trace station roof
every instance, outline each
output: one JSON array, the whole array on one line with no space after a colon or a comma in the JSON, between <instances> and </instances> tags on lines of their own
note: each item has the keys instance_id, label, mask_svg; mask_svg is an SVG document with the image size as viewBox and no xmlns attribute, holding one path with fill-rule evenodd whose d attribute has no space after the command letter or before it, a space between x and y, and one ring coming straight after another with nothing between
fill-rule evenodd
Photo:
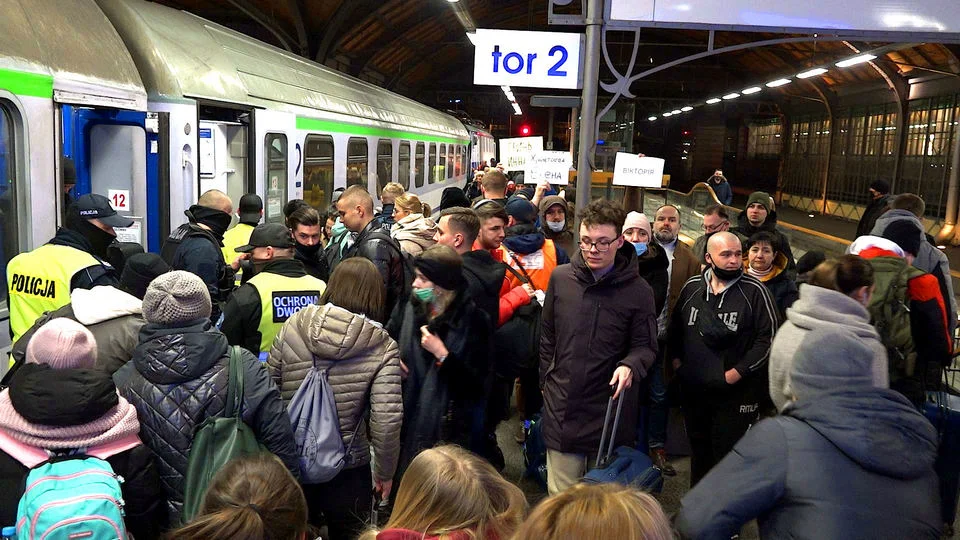
<instances>
[{"instance_id":1,"label":"station roof","mask_svg":"<svg viewBox=\"0 0 960 540\"><path fill-rule=\"evenodd\" d=\"M160 3L191 12L277 46L434 106L441 93L499 92L497 88L473 86L473 48L453 7L443 0L155 0ZM821 41L786 43L715 55L671 68L634 83L631 88L636 97L638 110L665 110L785 76L791 77L808 68L828 65L862 51L875 50L889 43ZM758 100L777 100L786 97L821 99L825 96L872 86L881 87L929 76L960 77L960 45L921 43L893 47L872 63L831 70L825 75L764 93ZM477 28L582 32L582 28L550 26L547 22L547 0L460 0L458 8L468 11ZM706 50L709 39L707 30L642 29L634 73ZM628 64L633 48L633 33L609 32L606 51L621 71ZM718 48L754 41L804 36L792 34L716 31L713 47ZM611 74L601 59L601 81L614 82ZM514 89L518 96L538 92Z\"/></svg>"}]
</instances>

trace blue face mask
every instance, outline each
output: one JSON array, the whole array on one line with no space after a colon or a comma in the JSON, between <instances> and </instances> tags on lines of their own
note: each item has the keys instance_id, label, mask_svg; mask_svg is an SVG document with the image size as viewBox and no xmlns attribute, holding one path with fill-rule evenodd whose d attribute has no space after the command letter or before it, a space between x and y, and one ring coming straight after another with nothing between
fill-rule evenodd
<instances>
[{"instance_id":1,"label":"blue face mask","mask_svg":"<svg viewBox=\"0 0 960 540\"><path fill-rule=\"evenodd\" d=\"M338 217L335 222L335 223L331 229L331 235L335 237L341 235L347 230L345 225L342 223L340 218Z\"/></svg>"},{"instance_id":2,"label":"blue face mask","mask_svg":"<svg viewBox=\"0 0 960 540\"><path fill-rule=\"evenodd\" d=\"M638 257L646 253L648 248L647 243L637 242L632 242Z\"/></svg>"}]
</instances>

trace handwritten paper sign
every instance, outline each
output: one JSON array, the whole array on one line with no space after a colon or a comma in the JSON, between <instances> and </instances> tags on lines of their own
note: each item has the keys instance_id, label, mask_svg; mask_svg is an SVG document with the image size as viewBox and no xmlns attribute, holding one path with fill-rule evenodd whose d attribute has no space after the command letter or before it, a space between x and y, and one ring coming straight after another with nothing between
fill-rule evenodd
<instances>
[{"instance_id":1,"label":"handwritten paper sign","mask_svg":"<svg viewBox=\"0 0 960 540\"><path fill-rule=\"evenodd\" d=\"M615 168L613 180L613 184L617 185L652 188L661 188L664 165L664 160L659 158L641 157L635 154L625 153L616 153Z\"/></svg>"},{"instance_id":2,"label":"handwritten paper sign","mask_svg":"<svg viewBox=\"0 0 960 540\"><path fill-rule=\"evenodd\" d=\"M526 164L524 179L524 183L535 184L545 181L553 185L567 185L569 177L569 171L572 165L572 158L570 153L565 151L542 151L534 155Z\"/></svg>"},{"instance_id":3,"label":"handwritten paper sign","mask_svg":"<svg viewBox=\"0 0 960 540\"><path fill-rule=\"evenodd\" d=\"M528 137L500 139L500 159L507 171L520 170L524 170L526 162L532 158L535 154L543 151L543 136Z\"/></svg>"}]
</instances>

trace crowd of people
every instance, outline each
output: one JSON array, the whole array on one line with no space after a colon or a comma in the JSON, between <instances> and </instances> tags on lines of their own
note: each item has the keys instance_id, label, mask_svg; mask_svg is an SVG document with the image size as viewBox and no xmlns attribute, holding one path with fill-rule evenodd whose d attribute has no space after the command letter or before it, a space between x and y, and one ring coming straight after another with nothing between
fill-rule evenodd
<instances>
[{"instance_id":1,"label":"crowd of people","mask_svg":"<svg viewBox=\"0 0 960 540\"><path fill-rule=\"evenodd\" d=\"M263 202L255 193L242 196L235 216L231 197L214 189L203 194L157 254L134 254L115 267L106 262L106 245L125 222L99 194L79 197L52 242L10 261L8 272L13 350L0 401L0 525L44 527L47 521L25 519L41 483L63 467L98 467L118 476L125 531L135 538L315 538L380 540L550 538L732 538L746 522L758 518L762 537L937 537L944 526L936 471L937 433L920 412L927 391L940 388L942 370L950 361L956 316L948 267L923 234L923 201L910 193L887 198L886 213L868 212L869 228L837 259L809 251L797 262L768 193L753 192L734 223L730 207L718 203L703 211L702 236L689 246L681 236L681 208L664 204L650 217L600 198L577 210L549 185L516 186L496 166L479 172L468 188L446 187L437 210L391 182L375 198L360 185L336 191L330 208L318 210L297 199L285 205L285 223L263 223ZM666 477L678 474L666 453L670 402L680 404L691 451L691 489L671 521L653 496L627 486L582 484L600 444L611 395L624 412L612 442L642 449ZM541 423L548 497L531 510L521 490L500 475L505 463L496 428L509 418L513 398L524 424ZM234 417L256 440L255 448L199 481L213 419ZM729 188L719 169L710 183ZM534 432L519 429L518 443Z\"/></svg>"}]
</instances>

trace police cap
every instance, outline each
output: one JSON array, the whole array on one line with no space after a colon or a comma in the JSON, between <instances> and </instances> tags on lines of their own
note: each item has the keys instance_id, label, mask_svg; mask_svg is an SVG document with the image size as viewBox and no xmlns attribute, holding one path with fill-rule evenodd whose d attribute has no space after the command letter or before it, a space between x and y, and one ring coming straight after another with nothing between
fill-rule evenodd
<instances>
[{"instance_id":1,"label":"police cap","mask_svg":"<svg viewBox=\"0 0 960 540\"><path fill-rule=\"evenodd\" d=\"M254 228L248 244L235 248L235 252L244 253L251 252L254 248L259 247L290 248L294 247L294 243L292 237L288 228L282 224L278 223L261 224Z\"/></svg>"}]
</instances>

